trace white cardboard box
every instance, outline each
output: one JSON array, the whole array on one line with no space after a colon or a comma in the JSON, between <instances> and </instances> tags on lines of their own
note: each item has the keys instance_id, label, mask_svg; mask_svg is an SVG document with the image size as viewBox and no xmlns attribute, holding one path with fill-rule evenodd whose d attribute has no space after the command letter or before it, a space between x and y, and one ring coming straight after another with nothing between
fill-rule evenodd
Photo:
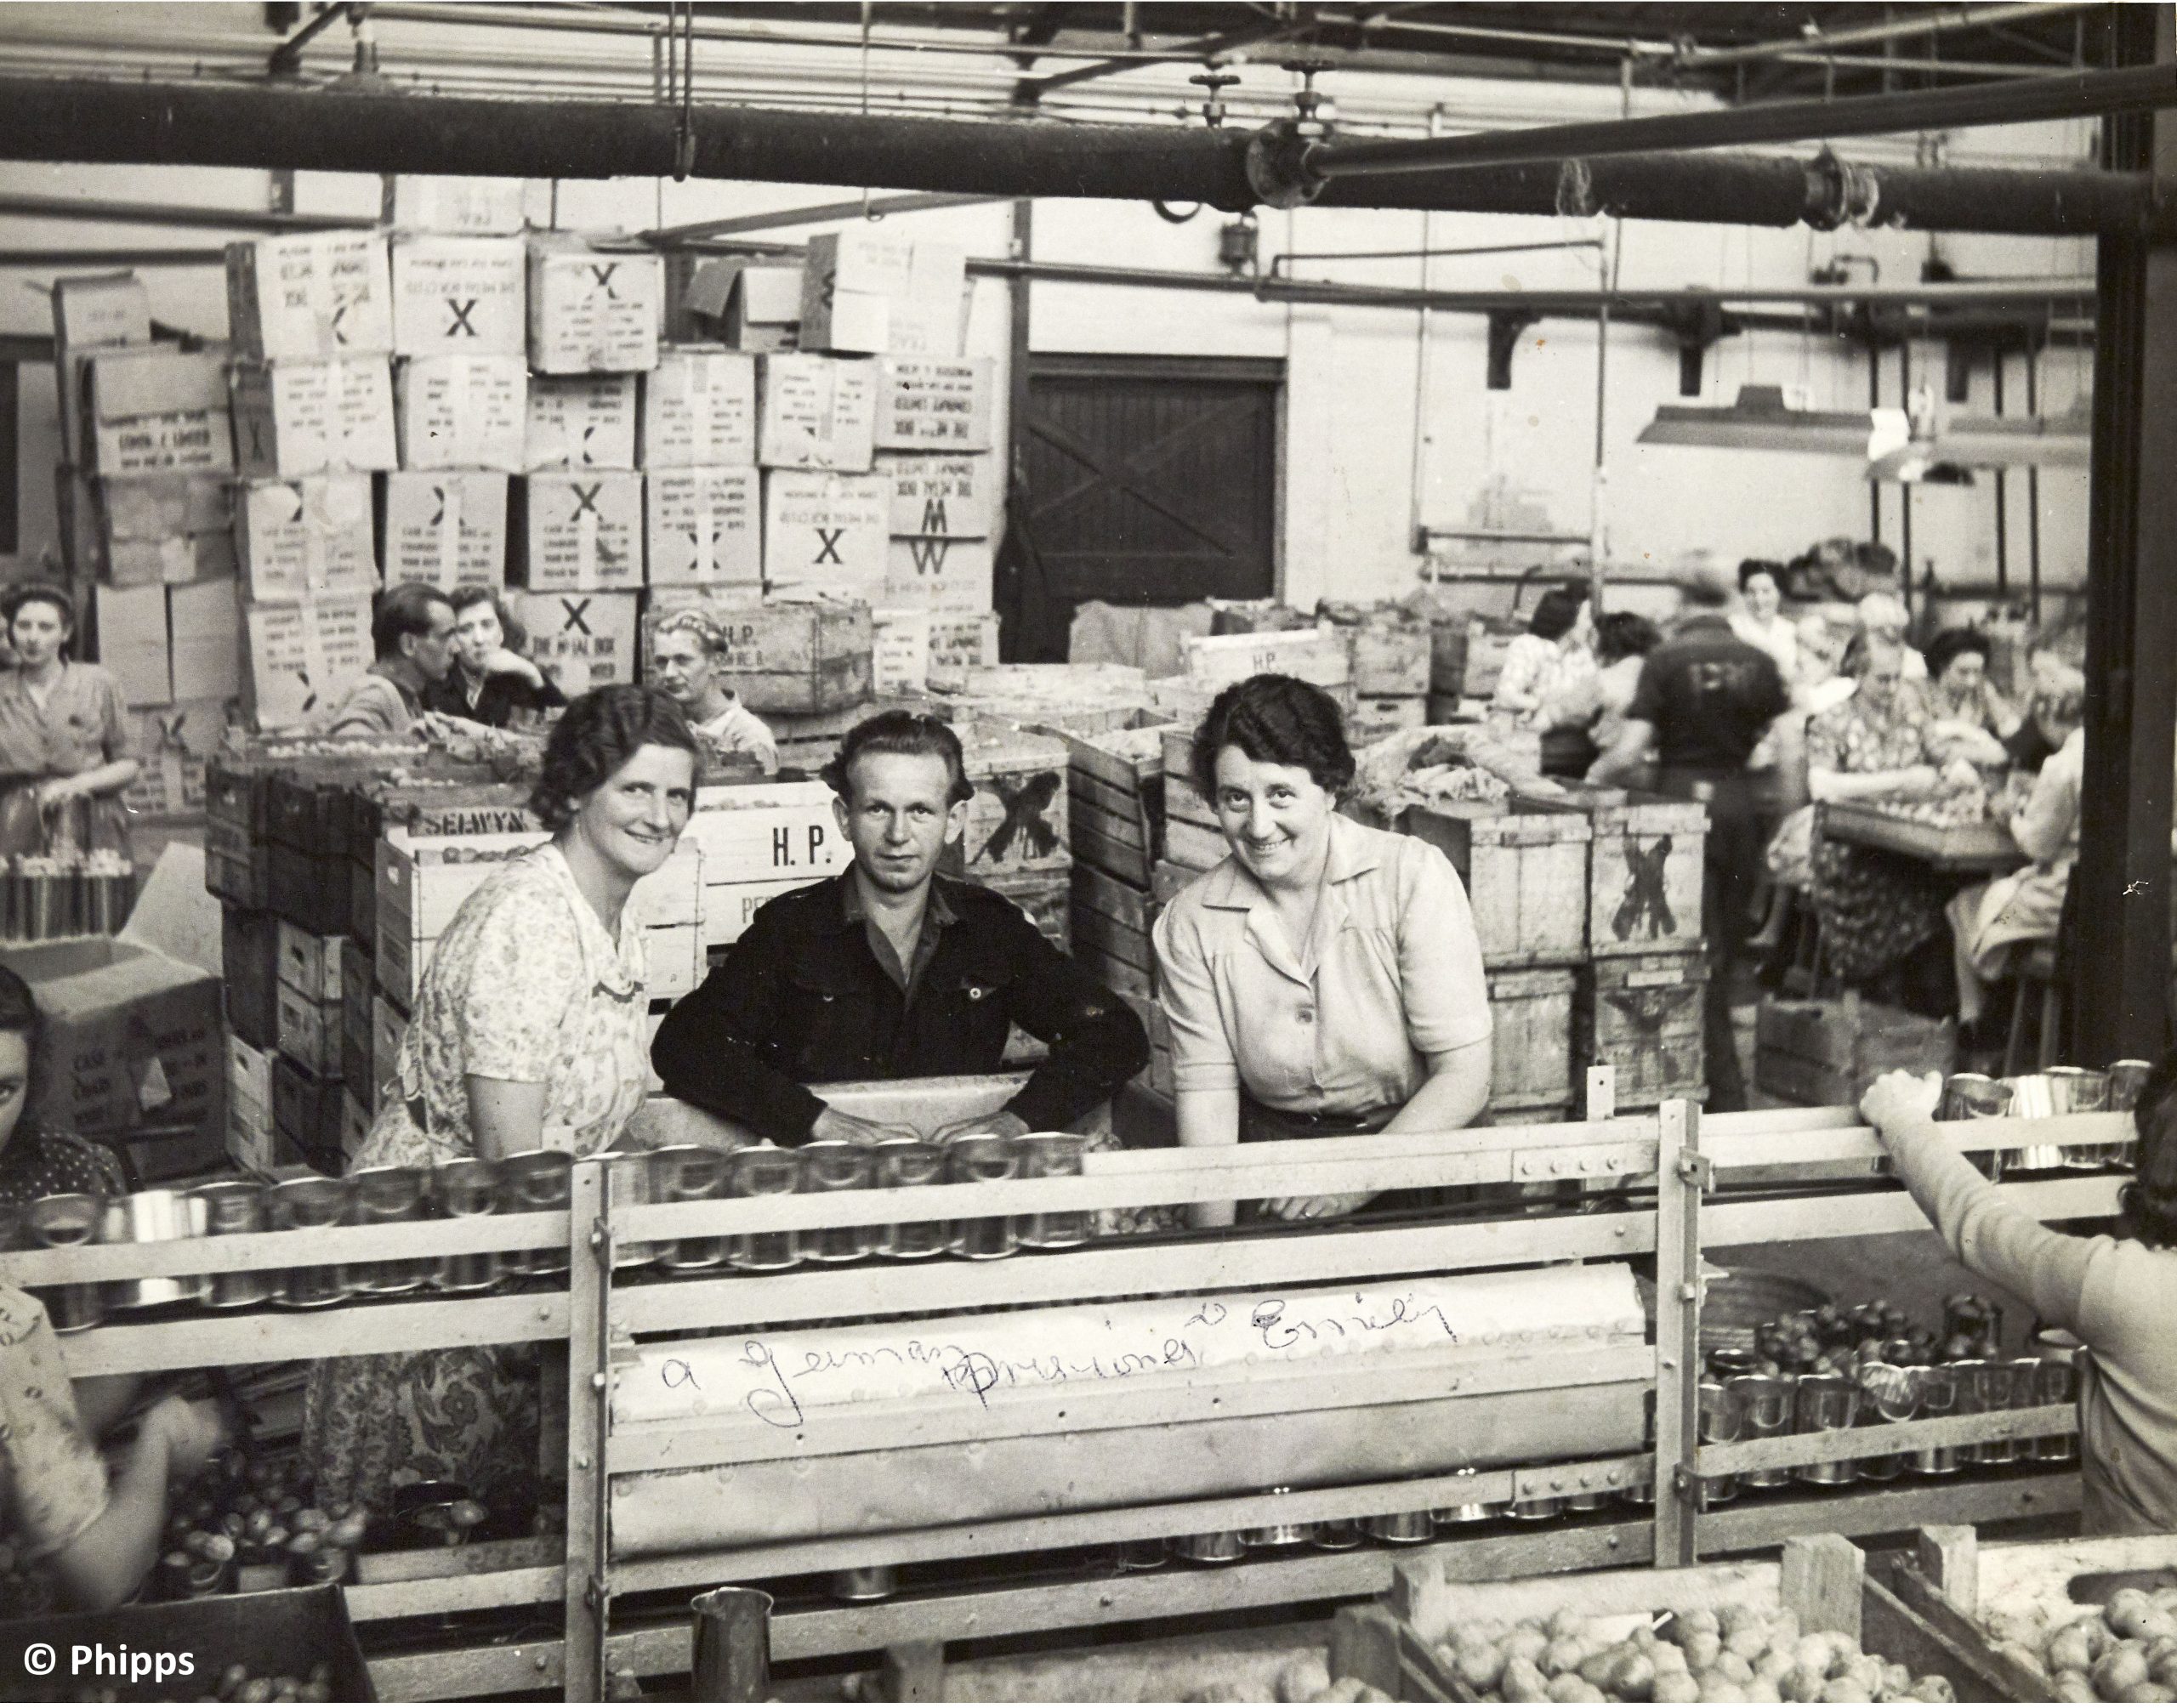
<instances>
[{"instance_id":1,"label":"white cardboard box","mask_svg":"<svg viewBox=\"0 0 2177 1708\"><path fill-rule=\"evenodd\" d=\"M132 715L133 746L140 764L139 775L123 791L123 801L131 812L151 817L201 816L206 810L205 786L207 760L224 744L227 712L224 701L211 701L141 709ZM230 646L239 655L238 621L230 604L228 623Z\"/></svg>"},{"instance_id":2,"label":"white cardboard box","mask_svg":"<svg viewBox=\"0 0 2177 1708\"><path fill-rule=\"evenodd\" d=\"M993 556L990 541L939 538L890 539L882 603L888 608L958 614L976 614L990 610L993 598Z\"/></svg>"},{"instance_id":3,"label":"white cardboard box","mask_svg":"<svg viewBox=\"0 0 2177 1708\"><path fill-rule=\"evenodd\" d=\"M286 478L334 471L393 469L398 463L389 361L382 355L328 360L236 364L230 375L238 473L242 479Z\"/></svg>"},{"instance_id":4,"label":"white cardboard box","mask_svg":"<svg viewBox=\"0 0 2177 1708\"><path fill-rule=\"evenodd\" d=\"M876 469L892 483L889 530L894 536L975 538L988 536L994 530L998 480L996 459L985 452L929 453L879 451L876 457Z\"/></svg>"},{"instance_id":5,"label":"white cardboard box","mask_svg":"<svg viewBox=\"0 0 2177 1708\"><path fill-rule=\"evenodd\" d=\"M230 578L167 588L173 699L178 702L225 702L242 691L242 644L239 582Z\"/></svg>"},{"instance_id":6,"label":"white cardboard box","mask_svg":"<svg viewBox=\"0 0 2177 1708\"><path fill-rule=\"evenodd\" d=\"M526 356L525 245L520 238L407 235L393 239L390 250L393 351L403 356L455 355Z\"/></svg>"},{"instance_id":7,"label":"white cardboard box","mask_svg":"<svg viewBox=\"0 0 2177 1708\"><path fill-rule=\"evenodd\" d=\"M633 593L527 593L516 597L514 613L531 635L531 656L570 699L594 687L635 680L639 631L638 595Z\"/></svg>"},{"instance_id":8,"label":"white cardboard box","mask_svg":"<svg viewBox=\"0 0 2177 1708\"><path fill-rule=\"evenodd\" d=\"M993 365L988 359L909 358L894 355L879 362L880 389L875 442L879 449L957 451L988 451L992 442Z\"/></svg>"},{"instance_id":9,"label":"white cardboard box","mask_svg":"<svg viewBox=\"0 0 2177 1708\"><path fill-rule=\"evenodd\" d=\"M529 377L525 462L528 470L607 468L630 469L637 467L637 377L631 374L533 375Z\"/></svg>"},{"instance_id":10,"label":"white cardboard box","mask_svg":"<svg viewBox=\"0 0 2177 1708\"><path fill-rule=\"evenodd\" d=\"M966 688L970 672L999 663L1000 625L995 611L985 610L970 614L931 613L929 684L934 689L958 691Z\"/></svg>"},{"instance_id":11,"label":"white cardboard box","mask_svg":"<svg viewBox=\"0 0 2177 1708\"><path fill-rule=\"evenodd\" d=\"M184 353L170 346L143 346L92 352L82 359L87 372L90 451L97 471L104 476L230 472L236 465L224 356L215 350Z\"/></svg>"},{"instance_id":12,"label":"white cardboard box","mask_svg":"<svg viewBox=\"0 0 2177 1708\"><path fill-rule=\"evenodd\" d=\"M125 588L99 584L94 591L99 657L102 667L115 678L125 702L133 706L169 704L174 698L172 682L166 588L156 585Z\"/></svg>"},{"instance_id":13,"label":"white cardboard box","mask_svg":"<svg viewBox=\"0 0 2177 1708\"><path fill-rule=\"evenodd\" d=\"M137 587L156 584L176 585L210 580L233 580L239 572L231 525L223 531L171 534L158 539L122 539L101 542L97 554L100 577L117 587Z\"/></svg>"},{"instance_id":14,"label":"white cardboard box","mask_svg":"<svg viewBox=\"0 0 2177 1708\"><path fill-rule=\"evenodd\" d=\"M804 349L942 355L957 355L965 298L964 252L959 246L864 224L816 235L810 241L803 277L800 341Z\"/></svg>"},{"instance_id":15,"label":"white cardboard box","mask_svg":"<svg viewBox=\"0 0 2177 1708\"><path fill-rule=\"evenodd\" d=\"M367 594L320 599L309 604L256 604L246 607L248 706L261 730L302 725L327 714L352 679L369 666L372 657L370 600Z\"/></svg>"},{"instance_id":16,"label":"white cardboard box","mask_svg":"<svg viewBox=\"0 0 2177 1708\"><path fill-rule=\"evenodd\" d=\"M873 468L878 378L873 362L798 353L762 355L759 363L758 462L765 467L863 473Z\"/></svg>"},{"instance_id":17,"label":"white cardboard box","mask_svg":"<svg viewBox=\"0 0 2177 1708\"><path fill-rule=\"evenodd\" d=\"M516 528L509 581L536 592L634 590L644 586L644 480L639 473L597 470L584 472L539 472L516 483L514 510Z\"/></svg>"},{"instance_id":18,"label":"white cardboard box","mask_svg":"<svg viewBox=\"0 0 2177 1708\"><path fill-rule=\"evenodd\" d=\"M385 224L399 231L472 236L519 235L524 229L529 180L521 178L458 177L419 174L388 174L384 183L383 216Z\"/></svg>"},{"instance_id":19,"label":"white cardboard box","mask_svg":"<svg viewBox=\"0 0 2177 1708\"><path fill-rule=\"evenodd\" d=\"M385 354L394 349L392 302L386 240L377 231L336 230L266 236L229 245L225 254L230 335L240 354L257 360L321 360L338 356Z\"/></svg>"},{"instance_id":20,"label":"white cardboard box","mask_svg":"<svg viewBox=\"0 0 2177 1708\"><path fill-rule=\"evenodd\" d=\"M230 530L233 518L230 483L216 476L174 474L98 481L97 502L106 537L112 540L159 541L173 535Z\"/></svg>"},{"instance_id":21,"label":"white cardboard box","mask_svg":"<svg viewBox=\"0 0 2177 1708\"><path fill-rule=\"evenodd\" d=\"M763 579L770 587L827 592L867 599L873 604L895 603L873 597L884 583L889 490L881 476L774 470L764 473Z\"/></svg>"},{"instance_id":22,"label":"white cardboard box","mask_svg":"<svg viewBox=\"0 0 2177 1708\"><path fill-rule=\"evenodd\" d=\"M660 349L657 368L641 378L639 461L645 469L753 465L755 460L756 361L753 355L719 347L668 345Z\"/></svg>"},{"instance_id":23,"label":"white cardboard box","mask_svg":"<svg viewBox=\"0 0 2177 1708\"><path fill-rule=\"evenodd\" d=\"M362 474L337 474L252 483L239 488L236 529L237 554L250 599L259 604L301 601L305 599L370 593L378 586L370 475Z\"/></svg>"},{"instance_id":24,"label":"white cardboard box","mask_svg":"<svg viewBox=\"0 0 2177 1708\"><path fill-rule=\"evenodd\" d=\"M76 350L148 343L151 338L148 287L132 272L113 274L56 278L52 286L54 337L58 348Z\"/></svg>"},{"instance_id":25,"label":"white cardboard box","mask_svg":"<svg viewBox=\"0 0 2177 1708\"><path fill-rule=\"evenodd\" d=\"M968 671L998 662L998 619L994 612L958 615L911 610L890 610L873 612L876 645L873 662L873 690L878 696L933 690L958 690L965 687Z\"/></svg>"},{"instance_id":26,"label":"white cardboard box","mask_svg":"<svg viewBox=\"0 0 2177 1708\"><path fill-rule=\"evenodd\" d=\"M663 261L658 255L597 253L577 238L554 234L530 237L527 246L529 288L528 349L531 369L547 374L647 372L657 364L663 298Z\"/></svg>"},{"instance_id":27,"label":"white cardboard box","mask_svg":"<svg viewBox=\"0 0 2177 1708\"><path fill-rule=\"evenodd\" d=\"M452 355L413 358L395 364L395 388L401 467L413 469L488 468L514 474L525 468L529 375L520 356Z\"/></svg>"},{"instance_id":28,"label":"white cardboard box","mask_svg":"<svg viewBox=\"0 0 2177 1708\"><path fill-rule=\"evenodd\" d=\"M399 471L383 476L378 487L378 539L381 566L388 586L407 581L427 582L448 590L464 582L501 587L505 585L509 528L509 475L492 470Z\"/></svg>"},{"instance_id":29,"label":"white cardboard box","mask_svg":"<svg viewBox=\"0 0 2177 1708\"><path fill-rule=\"evenodd\" d=\"M757 469L748 467L651 468L645 477L647 580L652 587L717 587L737 584L755 588L763 576Z\"/></svg>"},{"instance_id":30,"label":"white cardboard box","mask_svg":"<svg viewBox=\"0 0 2177 1708\"><path fill-rule=\"evenodd\" d=\"M717 310L697 305L696 287L691 287L691 308L721 321L725 343L742 351L770 353L799 349L802 269L795 266L712 262L698 271L697 287L703 286L713 268L733 265L736 270L725 275L725 291Z\"/></svg>"},{"instance_id":31,"label":"white cardboard box","mask_svg":"<svg viewBox=\"0 0 2177 1708\"><path fill-rule=\"evenodd\" d=\"M872 667L872 691L879 696L924 691L928 685L930 658L932 614L925 610L877 610L872 612L873 639Z\"/></svg>"}]
</instances>

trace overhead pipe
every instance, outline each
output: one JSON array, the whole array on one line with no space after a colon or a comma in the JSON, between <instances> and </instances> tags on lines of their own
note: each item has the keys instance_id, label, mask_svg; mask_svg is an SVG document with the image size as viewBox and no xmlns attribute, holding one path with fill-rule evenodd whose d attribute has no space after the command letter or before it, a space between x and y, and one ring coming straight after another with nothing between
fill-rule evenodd
<instances>
[{"instance_id":1,"label":"overhead pipe","mask_svg":"<svg viewBox=\"0 0 2177 1708\"><path fill-rule=\"evenodd\" d=\"M675 166L674 113L657 103L477 99L205 82L162 83L0 77L0 159L482 176L590 178L670 175ZM1848 222L2026 235L2177 234L2177 215L2146 173L1885 167L1844 163L1825 151L1810 160L1719 155L1627 154L1481 171L1407 172L1328 183L1316 205L1645 218L1707 224L1829 229ZM1142 125L1080 125L1033 120L952 120L711 105L692 110L693 176L990 196L1199 201L1235 213L1253 206L1247 131Z\"/></svg>"},{"instance_id":2,"label":"overhead pipe","mask_svg":"<svg viewBox=\"0 0 2177 1708\"><path fill-rule=\"evenodd\" d=\"M1794 37L1729 48L1685 48L1675 53L1676 62L1684 69L1700 70L1757 62L1806 54L1824 56L1835 48L1877 44L1958 30L1987 28L2055 14L2078 13L2085 9L2079 0L2021 0L2021 3L1952 7L1928 5L1915 8L1907 16L1879 23L1836 30L1816 30Z\"/></svg>"},{"instance_id":3,"label":"overhead pipe","mask_svg":"<svg viewBox=\"0 0 2177 1708\"><path fill-rule=\"evenodd\" d=\"M2177 65L2157 65L2113 71L2068 72L1960 88L1774 103L1434 138L1306 140L1293 133L1289 148L1270 148L1269 168L1275 173L1285 156L1297 173L1297 185L1356 176L1515 164L1661 150L1687 150L2074 118L2177 105Z\"/></svg>"}]
</instances>

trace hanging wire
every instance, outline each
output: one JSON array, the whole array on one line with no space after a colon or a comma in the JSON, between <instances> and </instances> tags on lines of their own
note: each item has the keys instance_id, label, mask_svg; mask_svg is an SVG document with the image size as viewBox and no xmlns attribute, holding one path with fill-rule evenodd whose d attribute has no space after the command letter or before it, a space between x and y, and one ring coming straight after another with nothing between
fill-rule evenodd
<instances>
[{"instance_id":1,"label":"hanging wire","mask_svg":"<svg viewBox=\"0 0 2177 1708\"><path fill-rule=\"evenodd\" d=\"M860 82L861 114L865 119L870 112L872 37L873 17L873 0L861 0ZM861 196L861 217L867 223L878 223L885 217L883 212L873 207L871 188L864 185Z\"/></svg>"}]
</instances>

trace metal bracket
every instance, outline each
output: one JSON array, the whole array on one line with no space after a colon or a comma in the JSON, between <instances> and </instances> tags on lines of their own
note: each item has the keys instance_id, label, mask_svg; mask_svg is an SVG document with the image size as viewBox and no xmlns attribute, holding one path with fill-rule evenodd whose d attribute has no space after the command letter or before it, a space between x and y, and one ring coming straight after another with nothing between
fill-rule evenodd
<instances>
[{"instance_id":1,"label":"metal bracket","mask_svg":"<svg viewBox=\"0 0 2177 1708\"><path fill-rule=\"evenodd\" d=\"M1249 185L1260 202L1276 208L1288 209L1312 203L1321 194L1325 180L1310 176L1304 167L1304 156L1316 139L1305 134L1297 121L1280 118L1265 126L1251 137L1245 160Z\"/></svg>"},{"instance_id":2,"label":"metal bracket","mask_svg":"<svg viewBox=\"0 0 2177 1708\"><path fill-rule=\"evenodd\" d=\"M1688 1150L1681 1153L1677 1164L1677 1175L1680 1180L1704 1193L1712 1190L1714 1183L1715 1172L1714 1161L1697 1151Z\"/></svg>"},{"instance_id":3,"label":"metal bracket","mask_svg":"<svg viewBox=\"0 0 2177 1708\"><path fill-rule=\"evenodd\" d=\"M1538 323L1540 316L1526 311L1506 310L1490 313L1487 321L1487 389L1499 391L1510 390L1512 355L1524 331Z\"/></svg>"}]
</instances>

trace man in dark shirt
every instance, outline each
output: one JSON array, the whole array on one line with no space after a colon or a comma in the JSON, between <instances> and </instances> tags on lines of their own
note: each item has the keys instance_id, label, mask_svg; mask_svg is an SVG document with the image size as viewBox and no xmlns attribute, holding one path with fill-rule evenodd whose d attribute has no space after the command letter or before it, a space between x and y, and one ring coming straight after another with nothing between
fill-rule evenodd
<instances>
[{"instance_id":1,"label":"man in dark shirt","mask_svg":"<svg viewBox=\"0 0 2177 1708\"><path fill-rule=\"evenodd\" d=\"M673 1007L656 1035L652 1058L668 1093L749 1126L781 1146L816 1138L872 1143L894 1136L942 1138L972 1130L1007 1133L1060 1128L1111 1096L1147 1059L1146 1036L1134 1013L1051 945L1011 901L975 885L936 875L942 850L965 831L969 784L958 737L941 720L902 712L880 713L850 730L825 776L837 793L837 816L855 851L854 865L838 877L773 899L757 912L744 934L691 996ZM832 1108L805 1088L811 1083L990 1073L998 1070L1009 1026L1015 1024L1050 1047L1049 1057L1001 1113L951 1123L935 1135L871 1121Z\"/></svg>"},{"instance_id":2,"label":"man in dark shirt","mask_svg":"<svg viewBox=\"0 0 2177 1708\"><path fill-rule=\"evenodd\" d=\"M1732 587L1723 572L1702 570L1682 584L1685 610L1666 643L1647 655L1619 740L1589 769L1589 782L1613 784L1638 772L1651 744L1658 755L1657 789L1667 796L1704 803L1709 814L1704 858L1703 925L1710 957L1704 1031L1710 1110L1723 1111L1746 1108L1746 1093L1731 1019L1731 979L1753 924L1748 916L1764 858L1764 826L1746 767L1749 754L1775 723L1782 774L1796 777L1799 731L1790 720L1776 724L1790 701L1771 655L1737 638L1725 614Z\"/></svg>"}]
</instances>

